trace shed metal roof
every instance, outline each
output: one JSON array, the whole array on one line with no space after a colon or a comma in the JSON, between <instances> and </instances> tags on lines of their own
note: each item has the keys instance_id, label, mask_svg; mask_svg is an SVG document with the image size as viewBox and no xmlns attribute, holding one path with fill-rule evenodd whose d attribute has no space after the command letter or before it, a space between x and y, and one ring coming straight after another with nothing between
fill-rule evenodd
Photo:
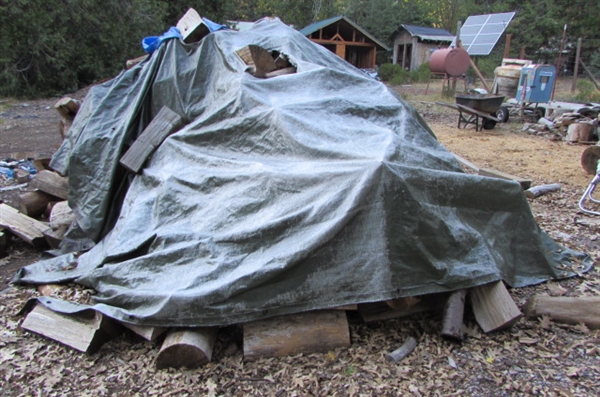
<instances>
[{"instance_id":1,"label":"shed metal roof","mask_svg":"<svg viewBox=\"0 0 600 397\"><path fill-rule=\"evenodd\" d=\"M405 24L401 24L392 35L393 36L397 34L402 28L406 30L411 36L420 38L422 40L437 41L441 41L452 42L455 36L446 30L444 29L425 27L418 26Z\"/></svg>"}]
</instances>

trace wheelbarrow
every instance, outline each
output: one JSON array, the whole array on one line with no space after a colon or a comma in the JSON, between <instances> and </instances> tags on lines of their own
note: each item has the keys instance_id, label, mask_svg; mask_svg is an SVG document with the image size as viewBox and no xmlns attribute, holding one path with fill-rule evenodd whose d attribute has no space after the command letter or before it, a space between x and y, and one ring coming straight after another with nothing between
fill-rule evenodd
<instances>
[{"instance_id":1,"label":"wheelbarrow","mask_svg":"<svg viewBox=\"0 0 600 397\"><path fill-rule=\"evenodd\" d=\"M497 117L497 112L501 107L505 97L501 96L484 94L462 94L460 95L455 95L456 106L463 111L459 115L459 129L461 122L467 125L469 124L476 124L476 129L480 130L479 125L479 118L481 118L481 127L484 129L493 129L498 122L502 122ZM466 118L462 113L466 113Z\"/></svg>"}]
</instances>

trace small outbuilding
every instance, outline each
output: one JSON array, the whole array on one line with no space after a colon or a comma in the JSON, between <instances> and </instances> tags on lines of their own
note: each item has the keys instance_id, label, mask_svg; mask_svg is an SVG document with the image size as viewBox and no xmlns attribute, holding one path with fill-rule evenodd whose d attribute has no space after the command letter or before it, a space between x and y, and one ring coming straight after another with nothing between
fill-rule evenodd
<instances>
[{"instance_id":1,"label":"small outbuilding","mask_svg":"<svg viewBox=\"0 0 600 397\"><path fill-rule=\"evenodd\" d=\"M370 68L375 68L377 51L390 51L388 47L356 24L344 16L338 16L311 24L299 31L312 41L321 45L333 52L351 64L356 67L365 69Z\"/></svg>"},{"instance_id":2,"label":"small outbuilding","mask_svg":"<svg viewBox=\"0 0 600 397\"><path fill-rule=\"evenodd\" d=\"M432 52L438 49L448 47L454 39L454 35L443 29L416 26L412 25L402 24L392 33L390 39L393 43L393 53L392 64L399 64L406 70L417 70L421 64L428 62Z\"/></svg>"}]
</instances>

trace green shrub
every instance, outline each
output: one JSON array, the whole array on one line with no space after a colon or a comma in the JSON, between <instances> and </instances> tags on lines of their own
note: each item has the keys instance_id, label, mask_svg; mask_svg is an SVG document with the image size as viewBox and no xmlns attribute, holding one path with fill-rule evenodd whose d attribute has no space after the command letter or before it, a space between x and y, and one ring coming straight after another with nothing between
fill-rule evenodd
<instances>
[{"instance_id":1,"label":"green shrub","mask_svg":"<svg viewBox=\"0 0 600 397\"><path fill-rule=\"evenodd\" d=\"M431 73L430 72L429 65L428 63L424 63L419 66L419 68L415 70L410 72L410 76L409 76L411 84L412 83L424 83L428 81Z\"/></svg>"},{"instance_id":2,"label":"green shrub","mask_svg":"<svg viewBox=\"0 0 600 397\"><path fill-rule=\"evenodd\" d=\"M600 102L600 91L597 90L592 82L588 80L582 79L577 80L577 87L578 91L575 97L576 101L587 102Z\"/></svg>"},{"instance_id":3,"label":"green shrub","mask_svg":"<svg viewBox=\"0 0 600 397\"><path fill-rule=\"evenodd\" d=\"M397 64L385 63L379 66L378 75L381 81L390 81L396 73L398 70L402 70L401 66Z\"/></svg>"}]
</instances>

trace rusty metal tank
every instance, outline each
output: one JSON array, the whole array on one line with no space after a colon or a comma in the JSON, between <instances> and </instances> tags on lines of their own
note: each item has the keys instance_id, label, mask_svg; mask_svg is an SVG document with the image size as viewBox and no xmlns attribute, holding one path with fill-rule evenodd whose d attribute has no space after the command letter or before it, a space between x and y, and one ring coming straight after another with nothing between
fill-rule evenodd
<instances>
[{"instance_id":1,"label":"rusty metal tank","mask_svg":"<svg viewBox=\"0 0 600 397\"><path fill-rule=\"evenodd\" d=\"M429 63L429 68L434 73L446 74L452 77L457 77L463 75L468 69L470 65L470 57L467 51L462 48L449 48L438 50L432 53Z\"/></svg>"}]
</instances>

